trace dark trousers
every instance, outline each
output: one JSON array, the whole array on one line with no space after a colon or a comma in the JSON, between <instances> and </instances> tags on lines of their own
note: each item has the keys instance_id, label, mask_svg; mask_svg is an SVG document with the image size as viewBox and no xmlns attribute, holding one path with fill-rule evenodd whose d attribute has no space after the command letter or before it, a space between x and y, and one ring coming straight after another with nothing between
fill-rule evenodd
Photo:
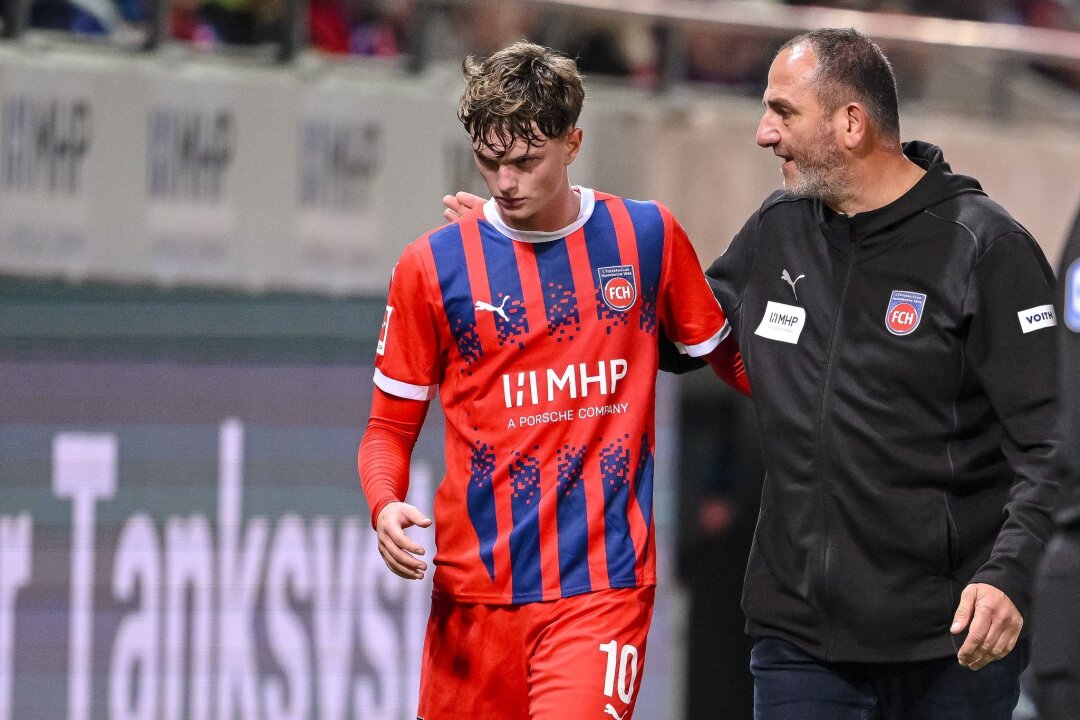
<instances>
[{"instance_id":1,"label":"dark trousers","mask_svg":"<svg viewBox=\"0 0 1080 720\"><path fill-rule=\"evenodd\" d=\"M1035 683L1034 692L1040 720L1074 720L1080 716L1080 606L1080 527L1057 533L1049 544L1036 584L1035 600L1032 615L1032 667Z\"/></svg>"},{"instance_id":2,"label":"dark trousers","mask_svg":"<svg viewBox=\"0 0 1080 720\"><path fill-rule=\"evenodd\" d=\"M1019 677L1026 662L1026 647L1022 642L1006 657L977 671L961 667L953 656L928 661L893 663L830 663L817 660L787 641L774 638L761 638L755 644L752 652L751 667L755 682L755 720L1009 720L1020 694Z\"/></svg>"}]
</instances>

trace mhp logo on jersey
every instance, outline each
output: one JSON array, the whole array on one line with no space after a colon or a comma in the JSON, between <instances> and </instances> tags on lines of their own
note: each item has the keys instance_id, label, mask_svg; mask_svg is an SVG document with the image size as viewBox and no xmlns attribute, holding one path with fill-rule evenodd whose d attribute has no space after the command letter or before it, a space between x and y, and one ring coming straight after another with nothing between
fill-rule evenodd
<instances>
[{"instance_id":1,"label":"mhp logo on jersey","mask_svg":"<svg viewBox=\"0 0 1080 720\"><path fill-rule=\"evenodd\" d=\"M598 267L598 273L601 295L605 303L614 310L624 311L630 308L636 300L637 294L634 270L633 265Z\"/></svg>"},{"instance_id":2,"label":"mhp logo on jersey","mask_svg":"<svg viewBox=\"0 0 1080 720\"><path fill-rule=\"evenodd\" d=\"M908 335L916 330L920 323L927 296L923 294L907 291L893 290L886 314L886 326L890 333L900 336Z\"/></svg>"}]
</instances>

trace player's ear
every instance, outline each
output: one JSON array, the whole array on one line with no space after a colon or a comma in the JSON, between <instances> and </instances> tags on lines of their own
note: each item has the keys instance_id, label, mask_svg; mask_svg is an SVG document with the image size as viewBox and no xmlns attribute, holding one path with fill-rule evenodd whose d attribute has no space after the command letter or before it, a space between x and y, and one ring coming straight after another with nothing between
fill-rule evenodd
<instances>
[{"instance_id":1,"label":"player's ear","mask_svg":"<svg viewBox=\"0 0 1080 720\"><path fill-rule=\"evenodd\" d=\"M565 159L565 164L570 165L576 158L581 146L583 135L583 130L579 127L575 127L566 134L566 143L567 151Z\"/></svg>"}]
</instances>

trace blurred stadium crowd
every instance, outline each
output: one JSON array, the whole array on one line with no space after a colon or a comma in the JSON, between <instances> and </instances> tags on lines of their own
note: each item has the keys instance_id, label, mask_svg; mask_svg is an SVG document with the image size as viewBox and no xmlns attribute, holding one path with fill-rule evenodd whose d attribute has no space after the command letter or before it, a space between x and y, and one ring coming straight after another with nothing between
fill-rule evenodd
<instances>
[{"instance_id":1,"label":"blurred stadium crowd","mask_svg":"<svg viewBox=\"0 0 1080 720\"><path fill-rule=\"evenodd\" d=\"M420 26L419 17L423 11L435 28L424 36L425 52L434 57L459 58L466 53L486 54L521 36L544 43L576 56L585 73L623 77L644 85L654 82L659 70L657 43L650 28L628 21L613 23L609 17L589 21L546 11L543 4L516 0L478 0L466 3L411 0L307 0L309 47L329 55L398 59L407 52ZM203 50L227 46L252 46L283 41L288 29L285 0L171 0L166 31L173 40L188 42ZM748 3L768 3L931 16L1069 30L1080 30L1080 0L743 0ZM714 28L690 31L685 38L684 80L722 84L736 90L743 87L755 95L774 48L754 37L740 36ZM136 32L150 21L150 0L31 0L29 27L99 37ZM895 56L900 74L908 77L908 91L917 91L920 59L907 52ZM1080 71L1043 70L1068 87L1080 90Z\"/></svg>"}]
</instances>

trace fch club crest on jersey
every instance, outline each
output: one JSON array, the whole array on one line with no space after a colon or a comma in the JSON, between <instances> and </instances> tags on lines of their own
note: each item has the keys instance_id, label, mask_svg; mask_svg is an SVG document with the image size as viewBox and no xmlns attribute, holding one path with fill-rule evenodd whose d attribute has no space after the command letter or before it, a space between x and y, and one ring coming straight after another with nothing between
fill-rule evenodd
<instances>
[{"instance_id":1,"label":"fch club crest on jersey","mask_svg":"<svg viewBox=\"0 0 1080 720\"><path fill-rule=\"evenodd\" d=\"M915 331L920 324L927 296L923 294L909 291L893 290L892 292L885 319L886 326L890 333L899 336L908 335Z\"/></svg>"},{"instance_id":2,"label":"fch club crest on jersey","mask_svg":"<svg viewBox=\"0 0 1080 720\"><path fill-rule=\"evenodd\" d=\"M602 300L612 309L618 311L624 311L632 307L637 298L637 293L634 269L632 265L601 267L597 269Z\"/></svg>"}]
</instances>

